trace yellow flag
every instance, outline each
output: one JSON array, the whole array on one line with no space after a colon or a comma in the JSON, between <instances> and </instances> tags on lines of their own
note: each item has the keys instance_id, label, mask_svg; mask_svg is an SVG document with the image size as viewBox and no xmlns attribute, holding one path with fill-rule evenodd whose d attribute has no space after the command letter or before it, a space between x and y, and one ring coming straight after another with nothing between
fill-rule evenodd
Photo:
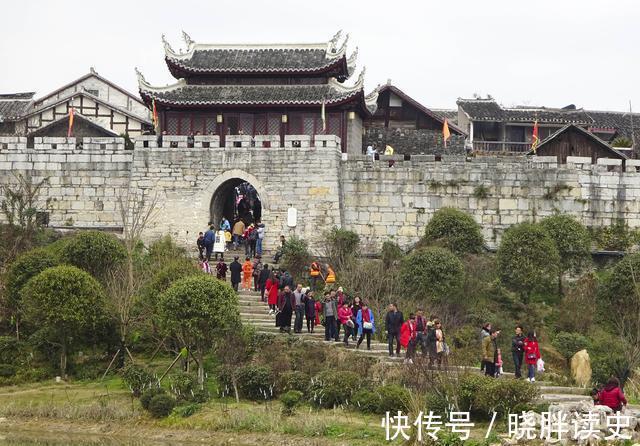
<instances>
[{"instance_id":1,"label":"yellow flag","mask_svg":"<svg viewBox=\"0 0 640 446\"><path fill-rule=\"evenodd\" d=\"M443 135L444 146L446 149L447 143L447 141L450 137L451 136L449 128L447 119L445 117L443 125L443 131L442 129Z\"/></svg>"}]
</instances>

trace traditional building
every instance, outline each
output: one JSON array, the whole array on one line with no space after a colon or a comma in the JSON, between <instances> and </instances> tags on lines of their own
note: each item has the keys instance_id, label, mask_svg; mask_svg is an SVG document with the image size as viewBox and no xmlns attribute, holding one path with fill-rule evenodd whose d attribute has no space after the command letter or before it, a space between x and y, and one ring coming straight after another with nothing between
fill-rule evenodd
<instances>
[{"instance_id":1,"label":"traditional building","mask_svg":"<svg viewBox=\"0 0 640 446\"><path fill-rule=\"evenodd\" d=\"M107 136L127 134L133 139L151 127L149 111L139 98L101 76L92 67L90 72L83 76L38 99L33 99L34 93L23 93L15 95L0 95L0 130L0 134L24 136L61 136L63 123L68 117L70 108L74 107L79 131L81 125L85 136ZM93 125L85 125L85 121L90 121Z\"/></svg>"},{"instance_id":2,"label":"traditional building","mask_svg":"<svg viewBox=\"0 0 640 446\"><path fill-rule=\"evenodd\" d=\"M0 94L0 135L12 136L15 135L24 135L26 131L26 127L25 122L21 120L22 116L33 107L33 97L36 92L24 92L26 93Z\"/></svg>"},{"instance_id":3,"label":"traditional building","mask_svg":"<svg viewBox=\"0 0 640 446\"><path fill-rule=\"evenodd\" d=\"M571 105L561 108L535 107L527 106L503 107L492 98L484 99L458 99L458 126L467 132L474 151L478 153L490 152L526 153L530 150L534 122L538 122L540 140L544 140L567 125L574 125L583 128L609 144L620 141L624 138L631 145L640 138L640 115L630 113L595 111L587 110Z\"/></svg>"},{"instance_id":4,"label":"traditional building","mask_svg":"<svg viewBox=\"0 0 640 446\"><path fill-rule=\"evenodd\" d=\"M567 157L576 157L589 158L594 165L599 158L605 158L626 160L629 156L614 148L594 134L577 125L570 124L565 126L551 135L538 145L536 151L536 155L541 156L556 156L559 163L565 164L567 161ZM534 154L531 150L530 154Z\"/></svg>"},{"instance_id":5,"label":"traditional building","mask_svg":"<svg viewBox=\"0 0 640 446\"><path fill-rule=\"evenodd\" d=\"M312 44L198 44L183 32L186 51L176 52L163 38L166 64L170 72L178 81L165 87L153 87L138 71L140 95L150 109L154 102L159 115L161 129L168 134L182 135L197 134L216 134L224 141L225 135L280 135L281 140L286 135L335 135L341 138L343 152L361 153L363 120L369 117L376 107L377 90L367 96L364 92L364 68L351 86L346 83L354 73L357 50L347 58L346 49L348 36L340 43L340 32L327 42Z\"/></svg>"},{"instance_id":6,"label":"traditional building","mask_svg":"<svg viewBox=\"0 0 640 446\"><path fill-rule=\"evenodd\" d=\"M444 116L431 110L389 82L378 89L377 109L373 115L365 121L365 145L376 144L380 150L388 144L394 147L395 151L402 154L432 154L442 152L444 148L443 135ZM448 124L451 136L447 144L448 153L464 153L465 132L456 125L454 121L448 119Z\"/></svg>"}]
</instances>

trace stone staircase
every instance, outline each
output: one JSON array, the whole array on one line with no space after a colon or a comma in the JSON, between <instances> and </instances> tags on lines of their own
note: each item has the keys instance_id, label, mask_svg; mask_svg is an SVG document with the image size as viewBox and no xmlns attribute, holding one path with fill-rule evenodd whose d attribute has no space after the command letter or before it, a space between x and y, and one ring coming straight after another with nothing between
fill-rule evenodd
<instances>
[{"instance_id":1,"label":"stone staircase","mask_svg":"<svg viewBox=\"0 0 640 446\"><path fill-rule=\"evenodd\" d=\"M239 298L240 314L243 321L254 326L258 333L283 336L288 334L280 333L279 328L275 327L275 316L268 315L269 308L265 302L261 302L259 293L248 291L239 291ZM366 341L356 350L355 341L349 340L349 346L345 346L342 342L324 341L324 326L316 327L315 333L307 333L305 320L302 334L290 334L309 342L318 342L336 348L349 349L355 354L365 355L378 358L388 363L403 365L404 353L399 357L389 357L387 344L372 339L371 350L366 350ZM588 390L584 388L556 386L546 381L540 381L535 383L540 387L541 394L539 403L574 403L582 401L591 401ZM475 372L480 372L477 367L457 367Z\"/></svg>"}]
</instances>

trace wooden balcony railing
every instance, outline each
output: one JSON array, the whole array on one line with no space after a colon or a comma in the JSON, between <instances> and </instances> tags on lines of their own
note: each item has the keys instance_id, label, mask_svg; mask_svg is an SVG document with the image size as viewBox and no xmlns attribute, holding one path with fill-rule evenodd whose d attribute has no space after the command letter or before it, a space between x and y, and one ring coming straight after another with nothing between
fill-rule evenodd
<instances>
[{"instance_id":1,"label":"wooden balcony railing","mask_svg":"<svg viewBox=\"0 0 640 446\"><path fill-rule=\"evenodd\" d=\"M473 146L474 152L504 153L526 153L530 151L531 147L531 143L527 142L496 141L474 141Z\"/></svg>"}]
</instances>

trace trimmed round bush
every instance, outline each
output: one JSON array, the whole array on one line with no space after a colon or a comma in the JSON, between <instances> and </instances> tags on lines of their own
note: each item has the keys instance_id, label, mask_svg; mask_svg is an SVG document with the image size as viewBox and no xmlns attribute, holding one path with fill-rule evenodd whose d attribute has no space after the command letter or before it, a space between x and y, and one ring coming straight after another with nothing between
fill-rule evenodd
<instances>
[{"instance_id":1,"label":"trimmed round bush","mask_svg":"<svg viewBox=\"0 0 640 446\"><path fill-rule=\"evenodd\" d=\"M557 283L560 259L557 247L547 231L539 225L530 223L522 223L510 227L505 232L497 252L497 265L502 283L514 291L519 293L526 304L531 294L551 291Z\"/></svg>"},{"instance_id":2,"label":"trimmed round bush","mask_svg":"<svg viewBox=\"0 0 640 446\"><path fill-rule=\"evenodd\" d=\"M302 402L304 396L302 392L294 390L291 390L281 395L280 400L282 404L282 413L286 416L290 416L294 414L295 410Z\"/></svg>"},{"instance_id":3,"label":"trimmed round bush","mask_svg":"<svg viewBox=\"0 0 640 446\"><path fill-rule=\"evenodd\" d=\"M7 303L12 311L17 311L20 304L20 292L23 287L31 278L36 276L45 269L59 265L60 261L59 257L49 249L45 248L36 248L21 255L14 261L10 264L6 274L6 287Z\"/></svg>"},{"instance_id":4,"label":"trimmed round bush","mask_svg":"<svg viewBox=\"0 0 640 446\"><path fill-rule=\"evenodd\" d=\"M163 388L155 386L157 387L152 387L144 391L140 397L140 401L141 405L145 410L149 410L149 406L151 399L157 395L166 394L166 392Z\"/></svg>"},{"instance_id":5,"label":"trimmed round bush","mask_svg":"<svg viewBox=\"0 0 640 446\"><path fill-rule=\"evenodd\" d=\"M118 265L123 262L127 254L125 249L121 242L114 236L100 231L87 231L78 233L70 239L62 246L61 253L63 261L82 269L90 273L95 277L103 278L113 267Z\"/></svg>"},{"instance_id":6,"label":"trimmed round bush","mask_svg":"<svg viewBox=\"0 0 640 446\"><path fill-rule=\"evenodd\" d=\"M279 393L289 392L287 391L294 390L299 391L305 394L307 393L310 381L310 377L308 374L301 371L288 371L281 374L279 378L278 385L278 389Z\"/></svg>"},{"instance_id":7,"label":"trimmed round bush","mask_svg":"<svg viewBox=\"0 0 640 446\"><path fill-rule=\"evenodd\" d=\"M355 408L360 411L364 413L380 413L380 396L375 392L368 389L360 389L354 394L352 403Z\"/></svg>"},{"instance_id":8,"label":"trimmed round bush","mask_svg":"<svg viewBox=\"0 0 640 446\"><path fill-rule=\"evenodd\" d=\"M590 235L586 227L574 217L566 214L559 214L544 218L540 223L543 228L547 231L556 245L560 258L560 273L573 269L577 269L586 264L590 261L590 254L591 242Z\"/></svg>"},{"instance_id":9,"label":"trimmed round bush","mask_svg":"<svg viewBox=\"0 0 640 446\"><path fill-rule=\"evenodd\" d=\"M458 255L469 253L478 253L482 252L484 245L484 240L481 233L481 226L474 220L472 216L460 210L452 208L442 208L435 212L433 216L427 225L425 231L424 242L428 244L436 244L446 248Z\"/></svg>"},{"instance_id":10,"label":"trimmed round bush","mask_svg":"<svg viewBox=\"0 0 640 446\"><path fill-rule=\"evenodd\" d=\"M178 401L187 401L192 399L194 391L197 386L197 381L196 377L188 373L184 372L176 375L172 376L171 381L171 389L175 396Z\"/></svg>"},{"instance_id":11,"label":"trimmed round bush","mask_svg":"<svg viewBox=\"0 0 640 446\"><path fill-rule=\"evenodd\" d=\"M585 349L589 344L589 340L584 336L578 333L560 332L555 335L552 344L567 361L569 363L573 355L579 351Z\"/></svg>"},{"instance_id":12,"label":"trimmed round bush","mask_svg":"<svg viewBox=\"0 0 640 446\"><path fill-rule=\"evenodd\" d=\"M159 394L152 397L149 403L148 409L152 416L156 418L163 418L168 416L172 411L176 405L175 399L170 396L166 394Z\"/></svg>"},{"instance_id":13,"label":"trimmed round bush","mask_svg":"<svg viewBox=\"0 0 640 446\"><path fill-rule=\"evenodd\" d=\"M317 375L313 378L309 387L309 394L312 403L318 407L329 408L351 404L353 397L358 390L363 387L363 379L359 374L349 371L336 372L332 370L325 370Z\"/></svg>"},{"instance_id":14,"label":"trimmed round bush","mask_svg":"<svg viewBox=\"0 0 640 446\"><path fill-rule=\"evenodd\" d=\"M457 294L460 290L465 278L464 266L460 259L447 249L439 247L429 247L427 248L419 249L404 257L401 263L400 276L400 282L403 286L405 293L415 298L427 298L437 300L443 300Z\"/></svg>"},{"instance_id":15,"label":"trimmed round bush","mask_svg":"<svg viewBox=\"0 0 640 446\"><path fill-rule=\"evenodd\" d=\"M73 266L62 265L47 269L31 279L20 291L24 321L42 329L43 337L48 341L60 344L60 371L62 376L66 376L67 359L78 339L95 334L96 329L106 317L106 300L101 285L88 273Z\"/></svg>"},{"instance_id":16,"label":"trimmed round bush","mask_svg":"<svg viewBox=\"0 0 640 446\"><path fill-rule=\"evenodd\" d=\"M378 413L384 414L388 411L392 413L396 413L399 410L406 413L409 409L410 395L409 391L404 387L394 384L385 384L387 385L380 386L375 389L376 394L378 395L380 400L379 404Z\"/></svg>"},{"instance_id":17,"label":"trimmed round bush","mask_svg":"<svg viewBox=\"0 0 640 446\"><path fill-rule=\"evenodd\" d=\"M270 367L259 365L248 365L238 369L236 372L238 391L241 397L257 401L268 400L274 398L274 385L275 381Z\"/></svg>"},{"instance_id":18,"label":"trimmed round bush","mask_svg":"<svg viewBox=\"0 0 640 446\"><path fill-rule=\"evenodd\" d=\"M129 363L121 372L123 381L125 384L131 391L134 396L138 397L147 389L152 387L157 383L152 373L145 368L137 366Z\"/></svg>"}]
</instances>

